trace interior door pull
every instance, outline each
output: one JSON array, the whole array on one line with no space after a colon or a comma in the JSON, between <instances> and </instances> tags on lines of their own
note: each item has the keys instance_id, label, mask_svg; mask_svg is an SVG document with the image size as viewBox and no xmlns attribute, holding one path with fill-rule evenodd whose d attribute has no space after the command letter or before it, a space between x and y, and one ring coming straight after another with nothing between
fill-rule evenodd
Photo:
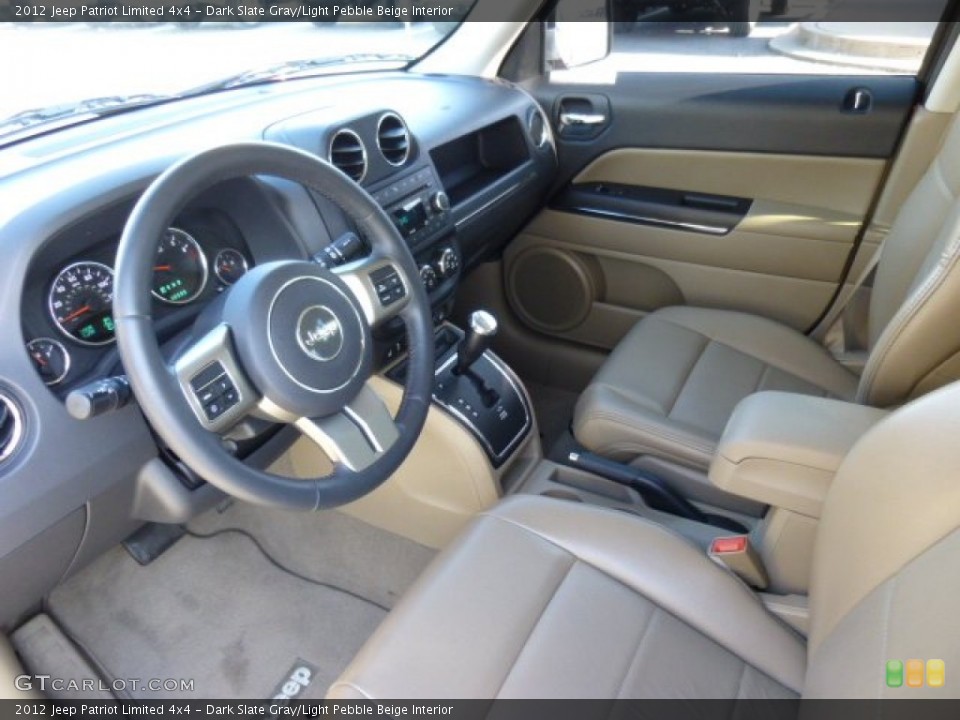
<instances>
[{"instance_id":1,"label":"interior door pull","mask_svg":"<svg viewBox=\"0 0 960 720\"><path fill-rule=\"evenodd\" d=\"M559 116L561 130L568 127L581 126L597 126L605 124L607 120L605 114L593 113L561 112Z\"/></svg>"},{"instance_id":2,"label":"interior door pull","mask_svg":"<svg viewBox=\"0 0 960 720\"><path fill-rule=\"evenodd\" d=\"M843 112L854 114L866 114L871 111L873 103L873 96L869 89L863 88L853 88L845 96L842 107Z\"/></svg>"}]
</instances>

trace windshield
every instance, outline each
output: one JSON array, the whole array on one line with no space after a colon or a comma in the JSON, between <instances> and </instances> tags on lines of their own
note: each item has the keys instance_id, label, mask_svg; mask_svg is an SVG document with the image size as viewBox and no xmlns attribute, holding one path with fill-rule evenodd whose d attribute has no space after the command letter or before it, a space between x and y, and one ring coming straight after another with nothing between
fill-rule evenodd
<instances>
[{"instance_id":1,"label":"windshield","mask_svg":"<svg viewBox=\"0 0 960 720\"><path fill-rule=\"evenodd\" d=\"M220 0L221 5L181 5L191 11L193 19L176 22L0 22L0 56L7 71L0 74L0 136L81 113L101 114L111 109L143 104L192 91L201 92L319 73L403 67L424 55L451 33L470 5L453 5L435 0L403 0L425 13L437 7L451 19L398 21L388 19L359 22L336 16L310 21L279 21L284 13L310 17L329 6L316 0L301 4L271 0ZM254 20L213 21L198 14L220 8L257 13ZM373 12L400 5L387 2L368 2ZM67 0L55 4L68 6Z\"/></svg>"}]
</instances>

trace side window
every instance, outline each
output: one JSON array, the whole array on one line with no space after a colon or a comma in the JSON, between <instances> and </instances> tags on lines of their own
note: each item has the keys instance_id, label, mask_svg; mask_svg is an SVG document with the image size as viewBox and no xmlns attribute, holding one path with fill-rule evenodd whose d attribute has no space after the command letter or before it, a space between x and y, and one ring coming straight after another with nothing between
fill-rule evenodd
<instances>
[{"instance_id":1,"label":"side window","mask_svg":"<svg viewBox=\"0 0 960 720\"><path fill-rule=\"evenodd\" d=\"M603 60L572 68L551 71L551 79L558 82L607 82L618 73L689 73L843 75L915 75L920 70L940 19L949 0L888 0L883 3L852 3L841 0L611 0L608 9L613 31L610 54ZM566 4L580 4L585 0L561 0L557 9L558 16Z\"/></svg>"}]
</instances>

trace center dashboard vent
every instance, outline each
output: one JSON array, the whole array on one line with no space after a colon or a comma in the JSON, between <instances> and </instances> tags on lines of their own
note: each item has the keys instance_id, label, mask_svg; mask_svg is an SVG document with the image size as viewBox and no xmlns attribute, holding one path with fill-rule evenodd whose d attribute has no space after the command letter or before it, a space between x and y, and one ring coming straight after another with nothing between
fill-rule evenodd
<instances>
[{"instance_id":1,"label":"center dashboard vent","mask_svg":"<svg viewBox=\"0 0 960 720\"><path fill-rule=\"evenodd\" d=\"M365 146L359 136L351 130L341 129L334 134L330 144L329 159L332 164L358 183L362 181L367 171L367 154Z\"/></svg>"},{"instance_id":2,"label":"center dashboard vent","mask_svg":"<svg viewBox=\"0 0 960 720\"><path fill-rule=\"evenodd\" d=\"M410 139L407 127L401 118L393 113L388 113L382 116L378 124L377 135L378 146L384 158L390 163L395 166L403 165L409 157L410 149Z\"/></svg>"},{"instance_id":3,"label":"center dashboard vent","mask_svg":"<svg viewBox=\"0 0 960 720\"><path fill-rule=\"evenodd\" d=\"M0 393L0 464L10 458L19 446L23 435L23 419L18 406L10 397Z\"/></svg>"}]
</instances>

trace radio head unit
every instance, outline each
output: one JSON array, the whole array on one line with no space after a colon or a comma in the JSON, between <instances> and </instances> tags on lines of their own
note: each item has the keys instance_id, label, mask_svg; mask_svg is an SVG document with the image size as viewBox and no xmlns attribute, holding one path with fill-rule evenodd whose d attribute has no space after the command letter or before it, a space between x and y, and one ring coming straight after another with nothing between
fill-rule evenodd
<instances>
[{"instance_id":1,"label":"radio head unit","mask_svg":"<svg viewBox=\"0 0 960 720\"><path fill-rule=\"evenodd\" d=\"M384 187L371 193L375 200L381 205L400 233L412 247L424 244L447 232L452 228L449 199L439 183L431 167L426 167L409 174L398 180L394 180Z\"/></svg>"}]
</instances>

